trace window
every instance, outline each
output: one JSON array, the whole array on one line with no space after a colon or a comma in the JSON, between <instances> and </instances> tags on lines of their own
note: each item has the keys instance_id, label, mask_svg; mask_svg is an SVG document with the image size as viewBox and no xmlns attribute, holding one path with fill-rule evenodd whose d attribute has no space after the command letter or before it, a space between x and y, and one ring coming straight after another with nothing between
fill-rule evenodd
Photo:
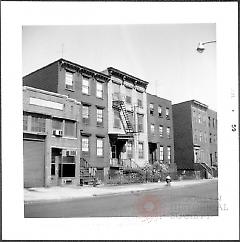
<instances>
[{"instance_id":1,"label":"window","mask_svg":"<svg viewBox=\"0 0 240 242\"><path fill-rule=\"evenodd\" d=\"M85 94L89 95L90 94L89 89L90 89L89 86L90 88L89 83L89 79L85 77L83 77L82 80L82 93Z\"/></svg>"},{"instance_id":2,"label":"window","mask_svg":"<svg viewBox=\"0 0 240 242\"><path fill-rule=\"evenodd\" d=\"M170 119L169 112L169 108L166 108L166 118L169 119Z\"/></svg>"},{"instance_id":3,"label":"window","mask_svg":"<svg viewBox=\"0 0 240 242\"><path fill-rule=\"evenodd\" d=\"M211 134L212 136L211 132L210 135L209 142L212 143L212 141Z\"/></svg>"},{"instance_id":4,"label":"window","mask_svg":"<svg viewBox=\"0 0 240 242\"><path fill-rule=\"evenodd\" d=\"M132 89L131 88L127 88L126 86L126 103L131 104L132 102Z\"/></svg>"},{"instance_id":5,"label":"window","mask_svg":"<svg viewBox=\"0 0 240 242\"><path fill-rule=\"evenodd\" d=\"M59 177L75 177L75 157L73 156L63 156L62 159L61 163L59 165Z\"/></svg>"},{"instance_id":6,"label":"window","mask_svg":"<svg viewBox=\"0 0 240 242\"><path fill-rule=\"evenodd\" d=\"M90 123L89 113L89 109L90 107L86 105L82 105L82 122L87 125L88 124Z\"/></svg>"},{"instance_id":7,"label":"window","mask_svg":"<svg viewBox=\"0 0 240 242\"><path fill-rule=\"evenodd\" d=\"M138 114L137 116L138 120L138 132L143 132L143 115Z\"/></svg>"},{"instance_id":8,"label":"window","mask_svg":"<svg viewBox=\"0 0 240 242\"><path fill-rule=\"evenodd\" d=\"M170 136L170 127L167 127L166 132L167 130L167 138L170 138L171 134Z\"/></svg>"},{"instance_id":9,"label":"window","mask_svg":"<svg viewBox=\"0 0 240 242\"><path fill-rule=\"evenodd\" d=\"M151 115L155 114L154 113L154 104L152 103L151 102L149 106L150 114Z\"/></svg>"},{"instance_id":10,"label":"window","mask_svg":"<svg viewBox=\"0 0 240 242\"><path fill-rule=\"evenodd\" d=\"M127 158L130 159L133 157L133 143L129 141L127 143Z\"/></svg>"},{"instance_id":11,"label":"window","mask_svg":"<svg viewBox=\"0 0 240 242\"><path fill-rule=\"evenodd\" d=\"M103 98L103 83L97 82L96 83L96 96L99 98Z\"/></svg>"},{"instance_id":12,"label":"window","mask_svg":"<svg viewBox=\"0 0 240 242\"><path fill-rule=\"evenodd\" d=\"M160 137L163 137L163 126L161 124L159 127L159 133Z\"/></svg>"},{"instance_id":13,"label":"window","mask_svg":"<svg viewBox=\"0 0 240 242\"><path fill-rule=\"evenodd\" d=\"M76 137L76 123L75 121L65 120L64 131L64 136L69 137Z\"/></svg>"},{"instance_id":14,"label":"window","mask_svg":"<svg viewBox=\"0 0 240 242\"><path fill-rule=\"evenodd\" d=\"M102 158L103 154L103 138L97 138L97 156L101 156Z\"/></svg>"},{"instance_id":15,"label":"window","mask_svg":"<svg viewBox=\"0 0 240 242\"><path fill-rule=\"evenodd\" d=\"M88 155L89 153L89 137L82 137L82 152L84 155Z\"/></svg>"},{"instance_id":16,"label":"window","mask_svg":"<svg viewBox=\"0 0 240 242\"><path fill-rule=\"evenodd\" d=\"M120 84L114 83L113 84L113 100L119 100L120 98Z\"/></svg>"},{"instance_id":17,"label":"window","mask_svg":"<svg viewBox=\"0 0 240 242\"><path fill-rule=\"evenodd\" d=\"M211 119L212 118L208 117L208 126L211 127Z\"/></svg>"},{"instance_id":18,"label":"window","mask_svg":"<svg viewBox=\"0 0 240 242\"><path fill-rule=\"evenodd\" d=\"M144 153L143 146L143 142L139 142L138 146L139 152L139 158L144 158Z\"/></svg>"},{"instance_id":19,"label":"window","mask_svg":"<svg viewBox=\"0 0 240 242\"><path fill-rule=\"evenodd\" d=\"M23 130L25 130L25 132L28 128L28 115L24 114L23 115Z\"/></svg>"},{"instance_id":20,"label":"window","mask_svg":"<svg viewBox=\"0 0 240 242\"><path fill-rule=\"evenodd\" d=\"M201 123L201 114L198 114L198 122Z\"/></svg>"},{"instance_id":21,"label":"window","mask_svg":"<svg viewBox=\"0 0 240 242\"><path fill-rule=\"evenodd\" d=\"M65 88L69 90L73 90L73 73L68 71L66 71L65 74Z\"/></svg>"},{"instance_id":22,"label":"window","mask_svg":"<svg viewBox=\"0 0 240 242\"><path fill-rule=\"evenodd\" d=\"M116 110L114 110L114 128L119 128L120 129L121 128L120 119L119 112Z\"/></svg>"},{"instance_id":23,"label":"window","mask_svg":"<svg viewBox=\"0 0 240 242\"><path fill-rule=\"evenodd\" d=\"M204 136L204 142L207 143L207 135L205 131Z\"/></svg>"},{"instance_id":24,"label":"window","mask_svg":"<svg viewBox=\"0 0 240 242\"><path fill-rule=\"evenodd\" d=\"M45 118L40 117L36 116L32 116L31 119L31 131L36 132L45 132Z\"/></svg>"},{"instance_id":25,"label":"window","mask_svg":"<svg viewBox=\"0 0 240 242\"><path fill-rule=\"evenodd\" d=\"M167 158L170 163L171 160L171 147L168 146L167 149Z\"/></svg>"},{"instance_id":26,"label":"window","mask_svg":"<svg viewBox=\"0 0 240 242\"><path fill-rule=\"evenodd\" d=\"M159 149L160 155L160 161L163 161L164 159L164 151L163 146L158 147L161 149Z\"/></svg>"},{"instance_id":27,"label":"window","mask_svg":"<svg viewBox=\"0 0 240 242\"><path fill-rule=\"evenodd\" d=\"M196 113L195 108L192 108L192 114L193 122L196 123Z\"/></svg>"},{"instance_id":28,"label":"window","mask_svg":"<svg viewBox=\"0 0 240 242\"><path fill-rule=\"evenodd\" d=\"M52 129L55 130L62 130L63 120L57 119L53 119L52 122Z\"/></svg>"},{"instance_id":29,"label":"window","mask_svg":"<svg viewBox=\"0 0 240 242\"><path fill-rule=\"evenodd\" d=\"M215 126L215 119L213 117L213 129Z\"/></svg>"},{"instance_id":30,"label":"window","mask_svg":"<svg viewBox=\"0 0 240 242\"><path fill-rule=\"evenodd\" d=\"M158 113L159 117L162 117L162 107L160 106L158 106Z\"/></svg>"},{"instance_id":31,"label":"window","mask_svg":"<svg viewBox=\"0 0 240 242\"><path fill-rule=\"evenodd\" d=\"M197 143L198 141L198 134L196 128L194 131L194 143Z\"/></svg>"},{"instance_id":32,"label":"window","mask_svg":"<svg viewBox=\"0 0 240 242\"><path fill-rule=\"evenodd\" d=\"M103 109L99 108L97 108L97 126L103 126Z\"/></svg>"},{"instance_id":33,"label":"window","mask_svg":"<svg viewBox=\"0 0 240 242\"><path fill-rule=\"evenodd\" d=\"M202 132L200 130L199 137L200 142L204 141L203 140L202 136Z\"/></svg>"},{"instance_id":34,"label":"window","mask_svg":"<svg viewBox=\"0 0 240 242\"><path fill-rule=\"evenodd\" d=\"M155 129L154 124L151 124L150 126L151 134L154 135L155 131Z\"/></svg>"},{"instance_id":35,"label":"window","mask_svg":"<svg viewBox=\"0 0 240 242\"><path fill-rule=\"evenodd\" d=\"M137 92L137 103L138 107L142 108L143 106L143 93L138 91Z\"/></svg>"}]
</instances>

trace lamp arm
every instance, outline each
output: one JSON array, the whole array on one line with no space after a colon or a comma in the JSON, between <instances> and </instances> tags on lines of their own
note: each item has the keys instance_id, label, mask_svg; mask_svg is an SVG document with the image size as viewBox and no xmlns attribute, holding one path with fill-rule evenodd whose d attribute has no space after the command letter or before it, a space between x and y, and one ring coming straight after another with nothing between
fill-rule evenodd
<instances>
[{"instance_id":1,"label":"lamp arm","mask_svg":"<svg viewBox=\"0 0 240 242\"><path fill-rule=\"evenodd\" d=\"M215 43L217 41L215 40L213 41L209 41L201 43L203 44L203 45L211 43Z\"/></svg>"}]
</instances>

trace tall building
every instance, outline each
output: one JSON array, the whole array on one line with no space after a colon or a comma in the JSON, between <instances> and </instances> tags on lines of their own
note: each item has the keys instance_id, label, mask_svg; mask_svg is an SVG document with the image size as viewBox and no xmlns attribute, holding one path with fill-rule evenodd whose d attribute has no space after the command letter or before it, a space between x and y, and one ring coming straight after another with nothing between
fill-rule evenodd
<instances>
[{"instance_id":1,"label":"tall building","mask_svg":"<svg viewBox=\"0 0 240 242\"><path fill-rule=\"evenodd\" d=\"M152 165L155 161L159 161L160 163L169 164L169 165L174 163L174 143L173 126L172 105L171 101L161 98L155 95L147 94L148 118L148 133L149 155L149 161Z\"/></svg>"},{"instance_id":2,"label":"tall building","mask_svg":"<svg viewBox=\"0 0 240 242\"><path fill-rule=\"evenodd\" d=\"M109 148L108 129L108 112L107 107L108 91L107 84L110 78L105 74L74 63L63 59L60 59L52 63L23 77L23 85L32 87L63 95L82 103L78 110L81 118L79 127L76 131L80 138L80 154L79 163L81 160L81 166L87 169L94 168L98 179L103 180L107 176L109 164L108 152Z\"/></svg>"},{"instance_id":3,"label":"tall building","mask_svg":"<svg viewBox=\"0 0 240 242\"><path fill-rule=\"evenodd\" d=\"M178 170L183 171L199 171L202 177L210 177L215 174L213 174L210 152L210 143L208 117L209 112L208 106L195 100L193 100L173 105L173 117L174 137L175 157L175 161L177 165Z\"/></svg>"},{"instance_id":4,"label":"tall building","mask_svg":"<svg viewBox=\"0 0 240 242\"><path fill-rule=\"evenodd\" d=\"M80 128L80 103L73 99L69 98L65 95L58 94L30 87L23 87L23 150L24 172L24 187L32 187L53 186L67 184L72 184L79 185L80 181L80 132L78 132Z\"/></svg>"},{"instance_id":5,"label":"tall building","mask_svg":"<svg viewBox=\"0 0 240 242\"><path fill-rule=\"evenodd\" d=\"M108 129L110 145L110 169L114 170L122 166L137 167L144 167L148 162L148 145L147 141L148 137L147 130L147 101L146 90L148 82L142 80L117 69L110 67L103 72L111 77L108 83Z\"/></svg>"}]
</instances>

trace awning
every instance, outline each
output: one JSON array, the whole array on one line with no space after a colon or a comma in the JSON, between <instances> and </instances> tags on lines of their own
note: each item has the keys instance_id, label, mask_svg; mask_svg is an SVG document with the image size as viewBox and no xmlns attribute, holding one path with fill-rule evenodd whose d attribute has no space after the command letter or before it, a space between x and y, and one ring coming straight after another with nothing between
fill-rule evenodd
<instances>
[{"instance_id":1,"label":"awning","mask_svg":"<svg viewBox=\"0 0 240 242\"><path fill-rule=\"evenodd\" d=\"M133 135L131 134L109 134L109 137L113 139L122 140L126 140L133 139Z\"/></svg>"}]
</instances>

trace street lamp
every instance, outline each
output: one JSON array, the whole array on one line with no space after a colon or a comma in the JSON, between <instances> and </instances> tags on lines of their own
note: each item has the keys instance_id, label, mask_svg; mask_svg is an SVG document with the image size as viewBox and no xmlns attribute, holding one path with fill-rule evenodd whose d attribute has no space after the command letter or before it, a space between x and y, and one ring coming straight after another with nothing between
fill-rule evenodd
<instances>
[{"instance_id":1,"label":"street lamp","mask_svg":"<svg viewBox=\"0 0 240 242\"><path fill-rule=\"evenodd\" d=\"M200 42L199 43L196 50L200 53L201 53L205 50L205 46L204 45L212 43L216 43L215 39L214 41Z\"/></svg>"}]
</instances>

